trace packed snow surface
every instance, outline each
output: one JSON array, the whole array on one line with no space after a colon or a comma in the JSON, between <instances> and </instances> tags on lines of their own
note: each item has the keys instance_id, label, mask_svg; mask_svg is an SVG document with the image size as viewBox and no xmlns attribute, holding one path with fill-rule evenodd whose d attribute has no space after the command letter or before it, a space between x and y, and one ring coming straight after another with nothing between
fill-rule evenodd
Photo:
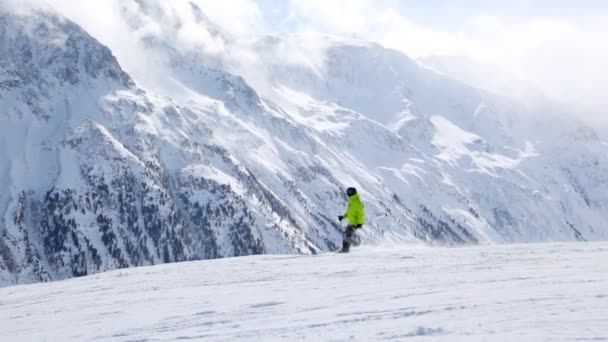
<instances>
[{"instance_id":1,"label":"packed snow surface","mask_svg":"<svg viewBox=\"0 0 608 342\"><path fill-rule=\"evenodd\" d=\"M349 340L366 341L396 340L463 341L572 341L608 340L608 243L563 243L449 248L401 247L397 249L357 248L350 254L324 254L316 256L255 256L173 264L114 271L87 277L49 283L0 288L0 341L167 341L188 340L221 341L263 341L286 340L335 341Z\"/></svg>"}]
</instances>

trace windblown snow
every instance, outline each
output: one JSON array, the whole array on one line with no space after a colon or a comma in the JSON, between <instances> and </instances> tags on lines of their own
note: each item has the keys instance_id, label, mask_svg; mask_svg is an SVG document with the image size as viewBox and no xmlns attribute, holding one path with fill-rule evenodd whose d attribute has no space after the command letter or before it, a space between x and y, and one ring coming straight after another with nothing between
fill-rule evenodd
<instances>
[{"instance_id":1,"label":"windblown snow","mask_svg":"<svg viewBox=\"0 0 608 342\"><path fill-rule=\"evenodd\" d=\"M351 254L322 254L317 256L267 255L173 264L114 271L87 277L44 284L15 286L0 289L0 340L7 341L244 341L493 341L608 341L608 245L604 243L563 243L452 248L402 247L393 249L355 248Z\"/></svg>"}]
</instances>

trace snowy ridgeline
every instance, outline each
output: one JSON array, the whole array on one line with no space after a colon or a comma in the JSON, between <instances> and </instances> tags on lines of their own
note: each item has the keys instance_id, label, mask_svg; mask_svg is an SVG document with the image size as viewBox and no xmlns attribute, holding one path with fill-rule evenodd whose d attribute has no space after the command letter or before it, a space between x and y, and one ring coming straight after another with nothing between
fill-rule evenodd
<instances>
[{"instance_id":1,"label":"snowy ridgeline","mask_svg":"<svg viewBox=\"0 0 608 342\"><path fill-rule=\"evenodd\" d=\"M53 12L13 13L0 2L0 276L0 286L60 279L134 266L258 254L310 254L336 249L344 230L335 219L346 207L345 187L358 187L369 218L386 211L387 218L365 226L360 235L365 246L419 242L448 245L608 239L608 145L597 137L593 129L552 108L526 106L455 81L423 68L405 55L372 43L325 37L258 37L244 47L240 38L224 34L193 4L188 27L208 34L226 47L220 55L207 56L203 47L178 41L185 19L167 9L169 1L118 1L117 16L125 20L125 37L137 37L127 54L120 47L104 46L80 26ZM158 31L139 27L147 22L158 23ZM130 53L142 56L134 66Z\"/></svg>"},{"instance_id":2,"label":"snowy ridgeline","mask_svg":"<svg viewBox=\"0 0 608 342\"><path fill-rule=\"evenodd\" d=\"M50 283L0 288L0 341L171 341L184 340L207 341L298 341L380 341L389 340L461 341L598 341L608 338L608 243L567 243L455 248L448 249L415 247L389 250L356 247L351 255L325 254L317 256L256 256L173 264L114 271L87 277Z\"/></svg>"}]
</instances>

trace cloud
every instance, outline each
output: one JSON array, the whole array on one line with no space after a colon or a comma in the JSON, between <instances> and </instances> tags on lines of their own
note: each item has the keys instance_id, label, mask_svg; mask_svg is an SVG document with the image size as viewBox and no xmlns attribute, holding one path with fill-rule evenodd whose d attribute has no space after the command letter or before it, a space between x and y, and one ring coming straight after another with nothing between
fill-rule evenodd
<instances>
[{"instance_id":1,"label":"cloud","mask_svg":"<svg viewBox=\"0 0 608 342\"><path fill-rule=\"evenodd\" d=\"M404 1L390 0L290 0L280 5L285 18L263 14L276 10L276 4L271 1L237 0L212 1L208 0L193 0L212 21L220 26L227 36L218 37L197 24L188 0L155 1L143 0L138 2L160 6L164 15L154 18L140 17L140 25L136 30L124 20L125 11L136 13L141 10L135 0L46 0L57 10L75 21L104 44L110 46L122 65L137 79L149 75L150 66L139 45L141 37L147 34L162 35L179 48L200 50L209 55L222 55L228 64L241 66L241 72L252 78L258 79L262 77L256 68L257 58L251 47L252 36L264 34L266 29L271 26L279 33L296 33L301 38L289 40L277 51L284 61L318 68L322 62L325 42L316 41L315 33L329 34L375 41L387 47L399 50L414 58L433 55L467 56L515 72L517 79L524 78L551 97L568 102L575 102L589 112L606 112L608 100L604 94L608 84L608 44L604 44L608 31L608 11L579 11L551 17L514 15L503 6L485 14L469 5L470 13L459 12L459 25L440 25L423 17L434 13L404 10ZM45 0L2 0L2 5L24 8ZM175 27L175 31L169 32L161 27ZM265 23L269 18L281 23ZM433 9L439 15L440 7Z\"/></svg>"},{"instance_id":2,"label":"cloud","mask_svg":"<svg viewBox=\"0 0 608 342\"><path fill-rule=\"evenodd\" d=\"M238 34L250 34L254 33L258 34L262 32L264 26L263 19L263 15L261 10L256 2L251 0L224 0L220 1L208 0L193 0L207 15L211 20L219 25L225 30Z\"/></svg>"},{"instance_id":3,"label":"cloud","mask_svg":"<svg viewBox=\"0 0 608 342\"><path fill-rule=\"evenodd\" d=\"M575 102L581 107L591 112L606 112L608 100L604 93L608 86L608 46L605 42L608 35L608 13L590 11L556 17L530 16L515 16L495 10L492 14L476 13L473 7L469 16L460 18L464 24L456 27L420 24L421 18L409 18L396 1L353 0L349 1L329 0L289 0L289 22L293 31L312 30L372 40L388 47L400 50L414 58L435 55L467 56L477 60L494 64L514 72L514 78L523 77L549 96L564 102ZM591 115L589 119L598 120L598 116Z\"/></svg>"},{"instance_id":4,"label":"cloud","mask_svg":"<svg viewBox=\"0 0 608 342\"><path fill-rule=\"evenodd\" d=\"M167 60L162 56L153 56L143 47L142 38L152 36L171 45L183 53L202 56L208 66L224 68L242 76L257 87L269 87L268 77L260 60L255 45L264 32L264 26L262 13L256 2L249 0L231 0L219 1L197 0L174 0L170 1L152 0L89 0L85 2L74 0L48 0L58 11L79 24L102 43L110 47L125 70L131 74L140 86L165 91L167 87L162 87L163 80L171 73L167 71ZM318 69L322 62L326 43L301 30L298 35L284 40L272 51L281 62L301 65ZM202 11L201 16L209 20L199 18L190 3L196 4ZM275 55L269 54L268 58L275 58Z\"/></svg>"},{"instance_id":5,"label":"cloud","mask_svg":"<svg viewBox=\"0 0 608 342\"><path fill-rule=\"evenodd\" d=\"M406 49L411 57L415 57L438 51L450 52L455 51L454 47L461 46L462 42L454 42L453 39L456 35L431 29L416 25L400 14L394 2L365 0L343 1L301 0L289 0L289 20L295 31L304 30L335 34L351 37L373 40L393 48Z\"/></svg>"},{"instance_id":6,"label":"cloud","mask_svg":"<svg viewBox=\"0 0 608 342\"><path fill-rule=\"evenodd\" d=\"M144 0L27 0L41 5L47 3L60 13L79 24L84 29L103 44L110 47L123 68L130 73L140 86L157 89L166 81L168 60L161 54L153 54L145 48L143 37L153 37L169 43L180 51L193 51L209 57L218 59L230 56L245 61L252 57L234 41L228 44L226 40L251 35L262 29L261 12L254 1L240 0L209 1L205 0L174 0L170 1ZM200 15L191 4L199 6L202 11Z\"/></svg>"},{"instance_id":7,"label":"cloud","mask_svg":"<svg viewBox=\"0 0 608 342\"><path fill-rule=\"evenodd\" d=\"M8 11L15 14L20 15L27 14L32 10L41 8L42 4L37 0L2 0L0 3L0 10L4 11Z\"/></svg>"}]
</instances>

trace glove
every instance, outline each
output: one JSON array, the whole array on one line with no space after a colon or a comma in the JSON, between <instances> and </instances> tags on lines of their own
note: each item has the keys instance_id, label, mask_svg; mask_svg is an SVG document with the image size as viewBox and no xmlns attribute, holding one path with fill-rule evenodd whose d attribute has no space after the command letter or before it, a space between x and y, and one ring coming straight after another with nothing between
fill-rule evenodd
<instances>
[{"instance_id":1,"label":"glove","mask_svg":"<svg viewBox=\"0 0 608 342\"><path fill-rule=\"evenodd\" d=\"M338 218L339 221L341 222L344 218L344 216L343 215L339 215Z\"/></svg>"}]
</instances>

